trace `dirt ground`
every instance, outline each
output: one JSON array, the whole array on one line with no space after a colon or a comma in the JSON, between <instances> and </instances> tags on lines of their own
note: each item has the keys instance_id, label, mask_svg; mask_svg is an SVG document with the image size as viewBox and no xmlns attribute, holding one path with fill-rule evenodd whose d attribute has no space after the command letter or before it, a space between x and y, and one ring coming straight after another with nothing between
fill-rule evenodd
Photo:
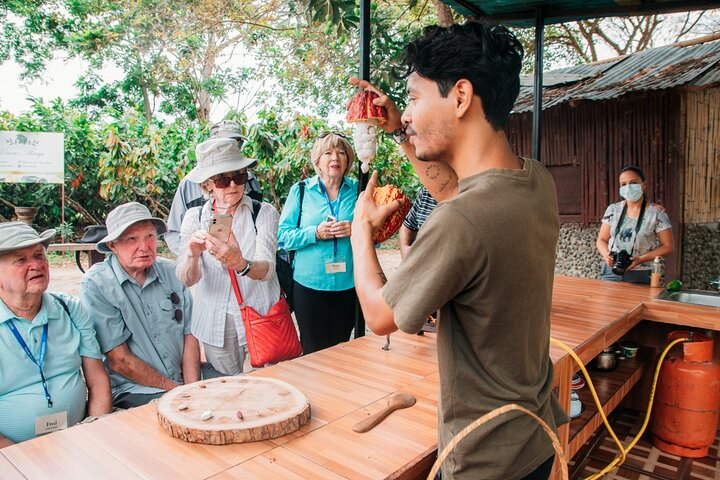
<instances>
[{"instance_id":1,"label":"dirt ground","mask_svg":"<svg viewBox=\"0 0 720 480\"><path fill-rule=\"evenodd\" d=\"M50 278L51 278L49 290L55 292L61 292L76 296L79 295L79 288L82 274L77 267L69 262L65 262L61 265L55 266L51 266ZM388 278L396 270L400 262L399 250L378 250L378 256L381 264Z\"/></svg>"}]
</instances>

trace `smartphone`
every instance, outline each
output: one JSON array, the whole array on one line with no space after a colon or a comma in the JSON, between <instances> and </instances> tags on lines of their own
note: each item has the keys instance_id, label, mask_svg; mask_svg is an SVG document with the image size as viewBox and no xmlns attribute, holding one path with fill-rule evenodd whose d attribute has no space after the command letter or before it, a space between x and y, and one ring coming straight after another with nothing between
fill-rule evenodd
<instances>
[{"instance_id":1,"label":"smartphone","mask_svg":"<svg viewBox=\"0 0 720 480\"><path fill-rule=\"evenodd\" d=\"M326 219L326 222L336 222L337 220L337 218L331 215L328 215Z\"/></svg>"},{"instance_id":2,"label":"smartphone","mask_svg":"<svg viewBox=\"0 0 720 480\"><path fill-rule=\"evenodd\" d=\"M228 214L215 214L210 219L208 227L208 234L224 241L228 241L232 226L232 215Z\"/></svg>"}]
</instances>

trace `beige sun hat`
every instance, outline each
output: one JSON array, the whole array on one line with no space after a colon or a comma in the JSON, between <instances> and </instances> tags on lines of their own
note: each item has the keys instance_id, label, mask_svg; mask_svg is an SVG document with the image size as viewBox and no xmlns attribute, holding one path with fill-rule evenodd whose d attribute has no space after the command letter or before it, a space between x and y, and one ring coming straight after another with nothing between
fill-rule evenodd
<instances>
[{"instance_id":1,"label":"beige sun hat","mask_svg":"<svg viewBox=\"0 0 720 480\"><path fill-rule=\"evenodd\" d=\"M211 138L197 145L196 150L197 165L186 175L187 180L197 183L202 183L213 176L242 169L247 169L254 168L257 164L257 160L244 157L241 152L237 142L233 139L229 138Z\"/></svg>"},{"instance_id":2,"label":"beige sun hat","mask_svg":"<svg viewBox=\"0 0 720 480\"><path fill-rule=\"evenodd\" d=\"M30 226L25 223L17 221L5 222L0 223L0 254L4 254L27 247L42 244L47 248L54 238L56 233L55 229L44 230L40 235Z\"/></svg>"},{"instance_id":3,"label":"beige sun hat","mask_svg":"<svg viewBox=\"0 0 720 480\"><path fill-rule=\"evenodd\" d=\"M106 243L117 240L129 227L136 223L149 220L155 225L159 236L166 233L168 228L165 222L161 219L152 216L148 208L137 202L130 202L121 205L112 210L108 215L106 219L107 235L97 243L96 250L102 253L110 253L111 251Z\"/></svg>"}]
</instances>

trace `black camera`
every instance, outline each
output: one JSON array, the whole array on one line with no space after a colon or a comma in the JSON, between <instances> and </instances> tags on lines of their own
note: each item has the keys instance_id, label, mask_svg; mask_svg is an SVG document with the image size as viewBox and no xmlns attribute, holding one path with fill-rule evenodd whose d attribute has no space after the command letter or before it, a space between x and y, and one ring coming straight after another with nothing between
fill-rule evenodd
<instances>
[{"instance_id":1,"label":"black camera","mask_svg":"<svg viewBox=\"0 0 720 480\"><path fill-rule=\"evenodd\" d=\"M612 272L617 275L623 275L632 262L630 252L629 254L626 250L622 250L618 252L610 252L614 262L612 268Z\"/></svg>"}]
</instances>

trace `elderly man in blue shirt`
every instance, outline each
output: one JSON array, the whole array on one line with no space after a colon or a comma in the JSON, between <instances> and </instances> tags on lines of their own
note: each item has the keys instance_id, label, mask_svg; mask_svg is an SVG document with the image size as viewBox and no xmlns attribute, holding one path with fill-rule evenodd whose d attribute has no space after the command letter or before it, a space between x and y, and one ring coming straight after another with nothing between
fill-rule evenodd
<instances>
[{"instance_id":1,"label":"elderly man in blue shirt","mask_svg":"<svg viewBox=\"0 0 720 480\"><path fill-rule=\"evenodd\" d=\"M32 227L20 222L5 222L0 224L0 448L74 425L87 415L98 416L111 412L111 401L109 381L101 361L102 356L88 315L76 299L67 295L47 293L50 272L45 250L54 237L55 231L51 229L39 235Z\"/></svg>"},{"instance_id":2,"label":"elderly man in blue shirt","mask_svg":"<svg viewBox=\"0 0 720 480\"><path fill-rule=\"evenodd\" d=\"M104 262L95 265L86 273L81 283L81 300L93 320L112 385L113 405L124 409L145 404L178 385L200 380L202 369L203 377L208 378L221 375L208 365L200 365L200 349L197 339L191 335L192 302L189 290L175 277L175 263L157 256L158 236L168 231L165 222L152 216L146 207L136 202L130 202L119 206L109 213L106 222L108 235L97 244L97 251L110 254Z\"/></svg>"}]
</instances>

